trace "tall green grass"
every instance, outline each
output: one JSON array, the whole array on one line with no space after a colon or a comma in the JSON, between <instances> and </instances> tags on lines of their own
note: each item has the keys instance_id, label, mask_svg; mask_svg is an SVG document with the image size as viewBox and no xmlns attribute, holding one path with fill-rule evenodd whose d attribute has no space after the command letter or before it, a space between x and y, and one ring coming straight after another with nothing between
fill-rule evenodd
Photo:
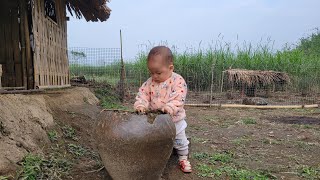
<instances>
[{"instance_id":1,"label":"tall green grass","mask_svg":"<svg viewBox=\"0 0 320 180\"><path fill-rule=\"evenodd\" d=\"M297 88L296 90L311 88L311 86L315 86L319 88L320 80L320 53L316 53L319 48L320 50L320 43L311 50L307 51L301 47L301 43L296 47L292 48L286 47L281 50L274 51L273 48L272 42L268 42L264 44L259 44L255 46L251 44L243 44L241 47L237 45L233 46L229 43L218 41L218 43L205 49L199 48L192 51L185 51L181 53L174 51L174 57L175 71L183 76L188 82L189 88L193 90L209 90L212 81L214 84L214 90L218 89L221 83L222 71L232 68L237 68L253 70L271 70L289 73L292 83L292 88ZM148 77L148 73L146 65L147 56L147 52L140 52L135 63L132 63L128 66L136 70L135 74L130 74L130 77L137 77L142 76L144 80Z\"/></svg>"},{"instance_id":2,"label":"tall green grass","mask_svg":"<svg viewBox=\"0 0 320 180\"><path fill-rule=\"evenodd\" d=\"M241 45L228 43L219 40L214 44L208 46L207 48L189 49L183 52L177 52L173 47L174 57L175 71L183 76L186 80L190 89L196 91L208 91L211 87L211 82L213 82L213 90L218 90L221 84L222 72L230 68L237 68L253 70L273 70L288 73L291 79L291 87L293 91L298 91L314 89L320 90L320 30L307 37L301 38L300 42L295 47L285 47L281 50L274 51L273 46L273 42L269 40L268 42L255 45L255 46L250 43L245 43ZM91 78L111 80L115 85L120 76L120 64L116 63L105 67L70 65L71 75L84 75ZM125 64L127 80L130 86L140 86L149 76L146 64L148 50L139 52L135 60L136 61L128 62Z\"/></svg>"}]
</instances>

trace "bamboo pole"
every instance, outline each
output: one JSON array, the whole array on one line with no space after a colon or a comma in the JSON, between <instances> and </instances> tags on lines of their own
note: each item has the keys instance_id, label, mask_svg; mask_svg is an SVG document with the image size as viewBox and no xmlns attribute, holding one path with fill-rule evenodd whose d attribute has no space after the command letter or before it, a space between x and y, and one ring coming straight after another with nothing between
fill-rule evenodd
<instances>
[{"instance_id":1,"label":"bamboo pole","mask_svg":"<svg viewBox=\"0 0 320 180\"><path fill-rule=\"evenodd\" d=\"M47 85L41 86L37 86L36 89L52 89L67 88L72 86L69 84L65 84L67 85L49 85L45 86Z\"/></svg>"},{"instance_id":2,"label":"bamboo pole","mask_svg":"<svg viewBox=\"0 0 320 180\"><path fill-rule=\"evenodd\" d=\"M320 108L320 107L318 104L304 105L270 105L266 106L252 105L234 104L185 104L186 107L213 107L230 108L245 108L262 109L295 109L312 108Z\"/></svg>"}]
</instances>

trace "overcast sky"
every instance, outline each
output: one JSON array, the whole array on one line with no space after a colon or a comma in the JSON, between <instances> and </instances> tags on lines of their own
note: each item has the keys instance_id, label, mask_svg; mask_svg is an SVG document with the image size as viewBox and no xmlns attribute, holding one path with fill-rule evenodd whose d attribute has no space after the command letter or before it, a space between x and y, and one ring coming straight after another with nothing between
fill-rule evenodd
<instances>
[{"instance_id":1,"label":"overcast sky","mask_svg":"<svg viewBox=\"0 0 320 180\"><path fill-rule=\"evenodd\" d=\"M133 59L140 50L151 43L156 45L164 40L170 45L178 46L178 50L184 50L191 47L198 47L199 43L204 47L217 40L219 35L225 39L223 40L234 44L245 41L256 43L262 39L266 42L268 37L275 41L275 48L278 49L283 47L285 43L294 44L301 37L311 33L313 29L320 26L320 0L197 0L139 0L135 1L129 0L112 0L108 5L112 10L111 15L109 20L105 22L86 22L84 19L80 20L73 18L68 22L68 43L69 47L119 47L119 31L121 28L123 32L124 54L125 59Z\"/></svg>"}]
</instances>

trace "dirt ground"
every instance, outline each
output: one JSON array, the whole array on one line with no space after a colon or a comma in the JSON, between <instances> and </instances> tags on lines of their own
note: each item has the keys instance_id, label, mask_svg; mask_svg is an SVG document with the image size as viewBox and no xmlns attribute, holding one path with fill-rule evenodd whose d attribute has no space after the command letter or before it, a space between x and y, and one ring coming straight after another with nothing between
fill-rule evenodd
<instances>
[{"instance_id":1,"label":"dirt ground","mask_svg":"<svg viewBox=\"0 0 320 180\"><path fill-rule=\"evenodd\" d=\"M319 170L320 160L320 109L315 109L303 110L299 109L293 110L262 110L246 109L242 110L238 109L210 109L188 108L188 135L192 138L191 153L191 160L194 170L192 174L182 174L176 165L177 157L173 155L170 159L164 173L163 178L176 180L181 179L223 179L232 178L228 173L218 176L212 171L203 170L199 167L212 164L200 156L203 154L222 154L226 152L233 154L229 163L214 163L212 169L227 166L235 167L239 171L245 170L255 172L262 172L269 175L265 177L276 179L315 179L320 178ZM83 162L76 165L71 176L78 179L98 179L102 178L109 179L105 170L89 174L83 172L99 169L98 167L86 165L91 161L84 160ZM76 127L84 137L83 144L94 149L88 142L93 138L88 134L80 131L85 131L78 123L68 121L70 125ZM82 127L90 127L90 124L86 123ZM74 119L79 121L79 117L76 114ZM236 175L234 179L238 179Z\"/></svg>"},{"instance_id":2,"label":"dirt ground","mask_svg":"<svg viewBox=\"0 0 320 180\"><path fill-rule=\"evenodd\" d=\"M185 177L192 179L196 179L200 177L213 177L219 179L218 173L214 169L223 169L225 167L233 167L238 171L229 172L225 170L220 179L224 175L235 175L232 177L240 177L233 174L243 170L254 172L263 172L268 178L285 179L320 179L320 173L320 109L271 110L239 109L210 109L188 108L188 121L189 125L188 132L192 139L192 163L195 170L193 174ZM169 175L169 179L175 179L176 175ZM224 162L223 157L230 159ZM206 154L212 154L208 158Z\"/></svg>"},{"instance_id":3,"label":"dirt ground","mask_svg":"<svg viewBox=\"0 0 320 180\"><path fill-rule=\"evenodd\" d=\"M172 155L163 174L163 179L171 179L175 180L184 179L265 179L320 179L320 109L266 110L244 109L193 108L187 108L188 124L187 132L191 140L191 147L190 160L193 166L194 172L190 174L182 174L177 165L177 157ZM92 130L101 108L95 105L98 101L87 90L74 93L74 89L70 89L67 93L59 91L53 91L45 94L46 104L55 124L43 129L48 133L48 139L40 143L45 158L63 159L63 166L55 169L62 179L93 180L110 179L99 158L95 145ZM11 175L16 175L13 171Z\"/></svg>"},{"instance_id":4,"label":"dirt ground","mask_svg":"<svg viewBox=\"0 0 320 180\"><path fill-rule=\"evenodd\" d=\"M194 172L190 174L183 174L179 169L177 165L177 156L172 155L168 163L162 178L175 180L184 179L239 179L237 172L247 171L248 176L259 177L259 173L270 179L302 179L306 178L315 179L320 178L319 170L320 162L320 109L273 110L233 109L187 108L188 120L188 134L192 139L190 159L193 166ZM94 119L85 114L82 108L72 112L66 112L56 111L56 122L66 124L75 128L77 132L78 139L77 143L93 151L96 151L93 141L94 138L90 132ZM92 157L82 157L74 161L74 166L68 178L79 179L110 179L105 169L100 170L101 162L92 160ZM222 162L218 159L215 163L210 162L210 157L215 154L232 154L228 162ZM225 172L220 175L214 171L215 168L220 169L225 167L234 167L234 172ZM202 169L203 166L213 167L208 169ZM88 108L84 108L86 112L89 112ZM92 111L97 112L94 107Z\"/></svg>"}]
</instances>

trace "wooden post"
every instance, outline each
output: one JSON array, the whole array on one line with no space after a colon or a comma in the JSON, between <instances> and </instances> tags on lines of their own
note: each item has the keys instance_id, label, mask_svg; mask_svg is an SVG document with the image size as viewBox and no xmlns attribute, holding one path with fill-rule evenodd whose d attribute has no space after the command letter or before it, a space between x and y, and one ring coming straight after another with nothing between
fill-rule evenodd
<instances>
[{"instance_id":1,"label":"wooden post","mask_svg":"<svg viewBox=\"0 0 320 180\"><path fill-rule=\"evenodd\" d=\"M139 70L139 84L140 88L142 85L142 81L141 70Z\"/></svg>"},{"instance_id":2,"label":"wooden post","mask_svg":"<svg viewBox=\"0 0 320 180\"><path fill-rule=\"evenodd\" d=\"M29 27L28 16L26 7L27 7L26 1L22 0L20 0L21 11L20 14L23 28L21 33L25 35L24 36L25 44L21 44L22 47L20 47L25 49L26 61L26 72L28 77L27 80L27 87L28 89L32 89L34 88L34 84L33 63L31 52L30 39Z\"/></svg>"},{"instance_id":3,"label":"wooden post","mask_svg":"<svg viewBox=\"0 0 320 180\"><path fill-rule=\"evenodd\" d=\"M212 102L213 96L213 91L214 77L214 69L215 65L213 62L211 72L212 73L211 80L210 95L210 102L209 100L211 106Z\"/></svg>"},{"instance_id":4,"label":"wooden post","mask_svg":"<svg viewBox=\"0 0 320 180\"><path fill-rule=\"evenodd\" d=\"M20 10L19 8L20 14L20 32L21 54L22 67L23 79L23 86L27 89L28 76L27 71L26 53L25 43L26 39L25 40L24 25L24 18L28 18L23 15L26 15L22 12L26 11L26 7L24 5L23 0L20 0L19 2L20 6Z\"/></svg>"},{"instance_id":5,"label":"wooden post","mask_svg":"<svg viewBox=\"0 0 320 180\"><path fill-rule=\"evenodd\" d=\"M121 67L120 82L119 93L121 102L123 102L125 98L125 67L123 59L123 48L122 37L122 33L120 29L120 40L121 50L120 48L121 52Z\"/></svg>"},{"instance_id":6,"label":"wooden post","mask_svg":"<svg viewBox=\"0 0 320 180\"><path fill-rule=\"evenodd\" d=\"M223 88L224 80L224 73L226 72L222 71L221 84L221 94L223 92Z\"/></svg>"},{"instance_id":7,"label":"wooden post","mask_svg":"<svg viewBox=\"0 0 320 180\"><path fill-rule=\"evenodd\" d=\"M2 81L1 83L2 75L2 65L0 63L0 91L2 88Z\"/></svg>"}]
</instances>

